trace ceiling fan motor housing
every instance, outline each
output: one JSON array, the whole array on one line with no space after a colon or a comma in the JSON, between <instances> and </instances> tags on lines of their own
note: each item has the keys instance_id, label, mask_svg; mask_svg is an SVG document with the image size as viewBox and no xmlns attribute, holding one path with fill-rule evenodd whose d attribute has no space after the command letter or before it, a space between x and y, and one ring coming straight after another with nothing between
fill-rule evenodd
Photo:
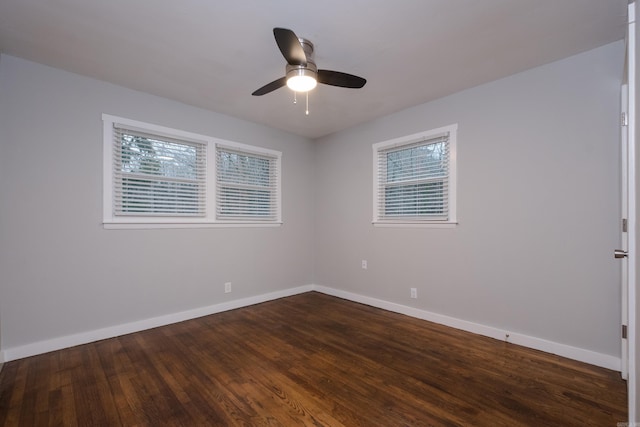
<instances>
[{"instance_id":1,"label":"ceiling fan motor housing","mask_svg":"<svg viewBox=\"0 0 640 427\"><path fill-rule=\"evenodd\" d=\"M306 57L307 65L294 65L286 64L286 75L287 79L296 76L307 76L311 77L317 81L317 72L318 70L314 60L314 46L312 42L308 40L303 38L299 38L300 43L305 53Z\"/></svg>"}]
</instances>

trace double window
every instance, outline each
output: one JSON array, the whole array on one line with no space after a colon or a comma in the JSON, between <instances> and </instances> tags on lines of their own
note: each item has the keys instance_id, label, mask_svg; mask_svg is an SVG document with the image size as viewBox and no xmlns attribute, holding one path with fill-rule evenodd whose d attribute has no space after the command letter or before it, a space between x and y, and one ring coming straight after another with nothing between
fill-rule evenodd
<instances>
[{"instance_id":1,"label":"double window","mask_svg":"<svg viewBox=\"0 0 640 427\"><path fill-rule=\"evenodd\" d=\"M281 223L280 182L281 152L232 142L107 115L103 115L104 129L104 222L106 227L153 226L277 225Z\"/></svg>"},{"instance_id":2,"label":"double window","mask_svg":"<svg viewBox=\"0 0 640 427\"><path fill-rule=\"evenodd\" d=\"M379 143L373 145L374 169L374 194L373 221L375 225L451 225L456 223L455 187L455 148L457 125L453 125Z\"/></svg>"}]
</instances>

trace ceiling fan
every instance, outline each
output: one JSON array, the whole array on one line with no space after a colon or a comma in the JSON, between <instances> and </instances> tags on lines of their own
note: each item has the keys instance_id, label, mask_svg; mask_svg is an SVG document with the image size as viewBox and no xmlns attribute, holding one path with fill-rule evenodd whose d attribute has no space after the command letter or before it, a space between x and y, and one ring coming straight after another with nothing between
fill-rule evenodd
<instances>
[{"instance_id":1,"label":"ceiling fan","mask_svg":"<svg viewBox=\"0 0 640 427\"><path fill-rule=\"evenodd\" d=\"M262 96L286 85L291 89L297 92L307 92L315 88L318 83L347 88L362 88L366 83L366 79L353 75L336 71L318 69L314 60L314 46L309 40L298 38L292 30L281 28L274 28L273 31L276 42L287 63L284 76L258 89L251 94L255 96Z\"/></svg>"}]
</instances>

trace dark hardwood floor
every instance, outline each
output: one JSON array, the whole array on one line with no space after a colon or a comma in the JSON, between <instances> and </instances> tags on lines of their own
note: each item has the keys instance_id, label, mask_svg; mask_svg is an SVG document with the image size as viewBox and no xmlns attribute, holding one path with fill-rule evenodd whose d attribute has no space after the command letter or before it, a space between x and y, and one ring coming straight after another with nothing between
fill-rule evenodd
<instances>
[{"instance_id":1,"label":"dark hardwood floor","mask_svg":"<svg viewBox=\"0 0 640 427\"><path fill-rule=\"evenodd\" d=\"M201 426L582 426L611 426L626 421L626 386L619 373L313 292L163 327L6 363L0 375L0 425L9 426Z\"/></svg>"}]
</instances>

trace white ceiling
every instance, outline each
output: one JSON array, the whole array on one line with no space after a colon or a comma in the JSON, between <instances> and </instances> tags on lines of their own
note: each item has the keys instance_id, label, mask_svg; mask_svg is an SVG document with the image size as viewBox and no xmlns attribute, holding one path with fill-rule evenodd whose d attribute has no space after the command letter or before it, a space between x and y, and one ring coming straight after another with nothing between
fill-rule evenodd
<instances>
[{"instance_id":1,"label":"white ceiling","mask_svg":"<svg viewBox=\"0 0 640 427\"><path fill-rule=\"evenodd\" d=\"M317 138L384 115L624 38L627 0L224 0L0 0L0 51L34 61L225 114L257 122L311 138ZM257 88L284 75L285 62L274 41L272 27L286 27L315 44L315 58L319 68L356 74L369 80L363 89L347 89L321 85L310 94L310 116L304 116L304 101L294 105L292 92L286 87L258 98L250 95Z\"/></svg>"}]
</instances>

